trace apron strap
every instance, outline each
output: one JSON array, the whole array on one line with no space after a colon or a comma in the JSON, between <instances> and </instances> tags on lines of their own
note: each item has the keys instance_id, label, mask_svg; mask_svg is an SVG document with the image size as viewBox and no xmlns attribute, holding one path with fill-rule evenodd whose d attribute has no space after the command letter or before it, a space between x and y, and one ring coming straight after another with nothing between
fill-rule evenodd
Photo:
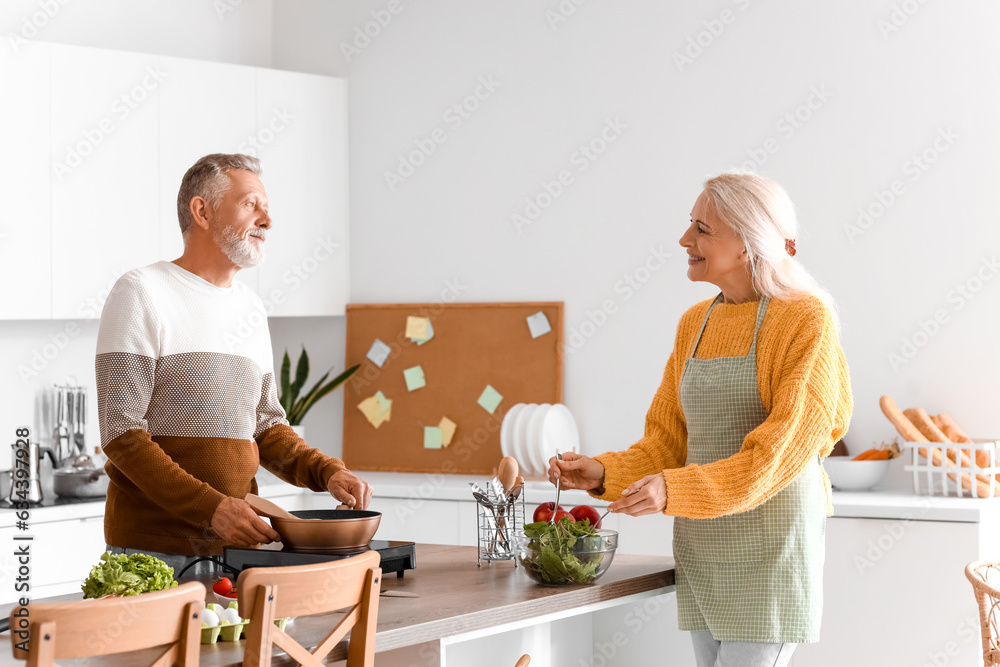
<instances>
[{"instance_id":1,"label":"apron strap","mask_svg":"<svg viewBox=\"0 0 1000 667\"><path fill-rule=\"evenodd\" d=\"M755 328L751 347L747 356L755 355L757 343L758 333L765 316L770 299L767 297L762 297L758 306ZM695 354L708 322L709 315L722 298L721 292L712 303L707 311L696 339L691 351L690 358L694 358Z\"/></svg>"},{"instance_id":2,"label":"apron strap","mask_svg":"<svg viewBox=\"0 0 1000 667\"><path fill-rule=\"evenodd\" d=\"M697 349L707 324L708 319L711 312L722 297L722 293L720 292L712 303L707 311L696 339L691 351L690 358L694 358Z\"/></svg>"},{"instance_id":3,"label":"apron strap","mask_svg":"<svg viewBox=\"0 0 1000 667\"><path fill-rule=\"evenodd\" d=\"M748 357L756 354L756 349L759 330L764 319L769 302L769 297L762 297L758 307L755 329L752 343Z\"/></svg>"}]
</instances>

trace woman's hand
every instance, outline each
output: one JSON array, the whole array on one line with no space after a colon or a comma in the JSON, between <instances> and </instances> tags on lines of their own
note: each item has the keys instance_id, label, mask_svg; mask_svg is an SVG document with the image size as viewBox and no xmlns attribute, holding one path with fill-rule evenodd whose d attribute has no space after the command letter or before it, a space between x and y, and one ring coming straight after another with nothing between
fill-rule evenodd
<instances>
[{"instance_id":1,"label":"woman's hand","mask_svg":"<svg viewBox=\"0 0 1000 667\"><path fill-rule=\"evenodd\" d=\"M640 479L625 489L622 493L622 498L610 504L608 509L614 512L637 516L662 512L666 508L667 500L667 490L664 478L660 472Z\"/></svg>"},{"instance_id":2,"label":"woman's hand","mask_svg":"<svg viewBox=\"0 0 1000 667\"><path fill-rule=\"evenodd\" d=\"M588 491L600 486L604 473L604 466L599 461L583 455L572 452L566 452L562 457L561 461L554 457L550 458L547 474L549 481L555 484L557 479L561 478L561 489L580 489Z\"/></svg>"}]
</instances>

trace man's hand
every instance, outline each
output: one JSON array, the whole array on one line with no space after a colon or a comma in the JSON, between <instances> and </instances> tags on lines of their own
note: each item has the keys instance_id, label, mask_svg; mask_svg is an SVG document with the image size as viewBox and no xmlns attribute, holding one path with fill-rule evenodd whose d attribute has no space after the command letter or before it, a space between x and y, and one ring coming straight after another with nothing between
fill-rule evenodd
<instances>
[{"instance_id":1,"label":"man's hand","mask_svg":"<svg viewBox=\"0 0 1000 667\"><path fill-rule=\"evenodd\" d=\"M271 526L258 516L245 500L233 497L226 497L218 505L211 519L211 528L230 546L251 546L281 540L280 536Z\"/></svg>"},{"instance_id":2,"label":"man's hand","mask_svg":"<svg viewBox=\"0 0 1000 667\"><path fill-rule=\"evenodd\" d=\"M329 478L328 489L332 496L350 508L363 510L368 507L373 493L373 487L362 479L346 469L341 469Z\"/></svg>"},{"instance_id":3,"label":"man's hand","mask_svg":"<svg viewBox=\"0 0 1000 667\"><path fill-rule=\"evenodd\" d=\"M667 490L665 480L662 473L658 473L642 478L623 490L621 499L615 501L608 506L611 511L637 516L662 512L666 508L667 500Z\"/></svg>"}]
</instances>

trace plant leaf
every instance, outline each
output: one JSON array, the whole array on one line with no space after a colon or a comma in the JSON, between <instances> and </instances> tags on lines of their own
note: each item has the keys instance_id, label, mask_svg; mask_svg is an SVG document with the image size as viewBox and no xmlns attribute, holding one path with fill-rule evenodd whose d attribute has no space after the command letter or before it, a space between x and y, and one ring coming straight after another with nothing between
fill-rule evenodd
<instances>
[{"instance_id":1,"label":"plant leaf","mask_svg":"<svg viewBox=\"0 0 1000 667\"><path fill-rule=\"evenodd\" d=\"M309 361L307 353L303 346L302 352L298 360L294 382L291 384L292 396L292 403L294 403L306 381L309 373Z\"/></svg>"},{"instance_id":2,"label":"plant leaf","mask_svg":"<svg viewBox=\"0 0 1000 667\"><path fill-rule=\"evenodd\" d=\"M325 374L300 403L300 407L298 413L302 416L317 402L322 398L342 385L361 365L355 365L340 374L324 386L321 386L323 382L330 373Z\"/></svg>"},{"instance_id":3,"label":"plant leaf","mask_svg":"<svg viewBox=\"0 0 1000 667\"><path fill-rule=\"evenodd\" d=\"M293 399L291 395L289 383L290 367L290 359L286 348L284 355L280 373L280 389L279 402L287 414Z\"/></svg>"},{"instance_id":4,"label":"plant leaf","mask_svg":"<svg viewBox=\"0 0 1000 667\"><path fill-rule=\"evenodd\" d=\"M309 400L314 394L320 390L322 384L328 376L330 371L328 371L318 380L316 384L303 395L303 397L298 400L293 404L292 411L300 419L303 417L308 409Z\"/></svg>"}]
</instances>

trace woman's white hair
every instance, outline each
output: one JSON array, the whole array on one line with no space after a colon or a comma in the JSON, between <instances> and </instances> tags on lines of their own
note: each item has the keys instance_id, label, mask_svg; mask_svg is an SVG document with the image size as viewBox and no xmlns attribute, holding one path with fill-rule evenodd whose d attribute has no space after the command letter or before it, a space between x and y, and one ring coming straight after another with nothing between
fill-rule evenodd
<instances>
[{"instance_id":1,"label":"woman's white hair","mask_svg":"<svg viewBox=\"0 0 1000 667\"><path fill-rule=\"evenodd\" d=\"M795 300L811 295L817 297L828 306L838 331L840 325L836 304L833 298L786 249L786 239L796 240L798 224L794 207L786 191L777 182L752 172L734 170L714 176L705 182L704 189L709 202L718 216L736 232L746 246L753 288L758 294L774 299Z\"/></svg>"}]
</instances>

